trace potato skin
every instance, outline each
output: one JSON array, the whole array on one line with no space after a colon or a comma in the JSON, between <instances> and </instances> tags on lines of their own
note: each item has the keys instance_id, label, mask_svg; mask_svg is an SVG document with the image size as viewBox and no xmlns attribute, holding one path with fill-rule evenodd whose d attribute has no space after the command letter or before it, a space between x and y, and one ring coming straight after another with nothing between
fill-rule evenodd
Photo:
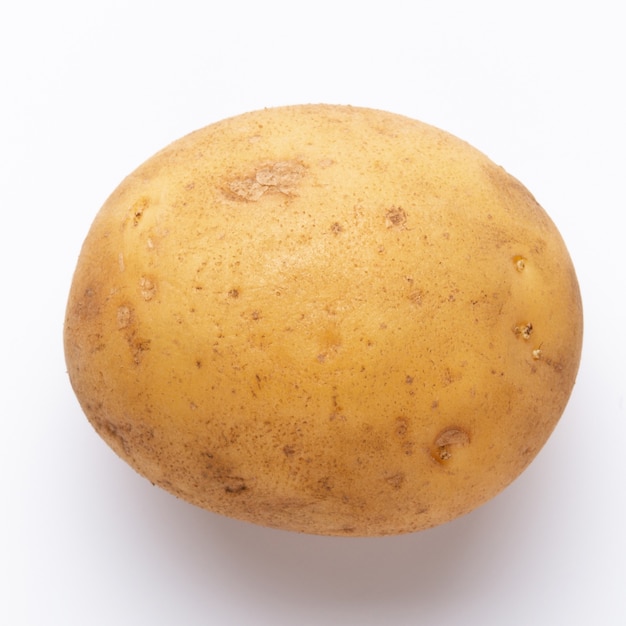
<instances>
[{"instance_id":1,"label":"potato skin","mask_svg":"<svg viewBox=\"0 0 626 626\"><path fill-rule=\"evenodd\" d=\"M371 109L330 105L303 105L262 110L231 118L192 133L157 153L121 183L97 214L80 253L69 297L64 331L65 355L71 384L88 419L111 448L146 478L184 500L218 513L272 527L315 534L367 536L412 532L449 521L490 500L525 469L550 436L569 399L580 360L583 327L581 299L573 265L558 230L530 193L516 180L468 144L440 130L405 117Z\"/></svg>"}]
</instances>

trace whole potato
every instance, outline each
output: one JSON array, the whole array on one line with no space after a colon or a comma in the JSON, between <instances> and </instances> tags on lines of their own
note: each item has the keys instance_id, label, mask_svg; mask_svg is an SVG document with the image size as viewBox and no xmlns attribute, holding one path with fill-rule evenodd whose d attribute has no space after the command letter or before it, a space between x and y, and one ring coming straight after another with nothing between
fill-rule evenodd
<instances>
[{"instance_id":1,"label":"whole potato","mask_svg":"<svg viewBox=\"0 0 626 626\"><path fill-rule=\"evenodd\" d=\"M581 355L582 309L576 275L562 238L544 210L518 181L466 143L438 129L395 114L349 106L305 105L263 110L228 119L192 133L156 154L121 183L97 214L80 254L69 297L64 333L66 359L71 384L90 423L115 452L149 480L185 500L218 513L272 527L318 534L364 536L404 533L432 527L466 513L496 495L525 469L551 434L570 397Z\"/></svg>"}]
</instances>

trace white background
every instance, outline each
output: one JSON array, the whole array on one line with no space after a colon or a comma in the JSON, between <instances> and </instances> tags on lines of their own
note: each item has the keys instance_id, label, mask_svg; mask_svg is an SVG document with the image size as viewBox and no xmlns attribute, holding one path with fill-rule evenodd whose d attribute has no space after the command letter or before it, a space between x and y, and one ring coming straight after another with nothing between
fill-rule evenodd
<instances>
[{"instance_id":1,"label":"white background","mask_svg":"<svg viewBox=\"0 0 626 626\"><path fill-rule=\"evenodd\" d=\"M2 366L0 405L0 623L14 626L273 625L558 625L626 625L626 371L624 214L625 202L625 49L621 2L561 1L305 2L204 1L7 2L0 15L0 239ZM154 152L185 133L225 117L268 106L311 102L350 104L385 109L429 122L468 140L525 183L555 221L567 243L578 272L585 308L585 347L576 387L560 424L534 463L509 489L470 515L425 533L380 539L343 539L306 536L260 528L203 512L155 488L119 460L94 433L79 409L66 376L62 350L62 326L67 293L80 246L96 211L121 179Z\"/></svg>"}]
</instances>

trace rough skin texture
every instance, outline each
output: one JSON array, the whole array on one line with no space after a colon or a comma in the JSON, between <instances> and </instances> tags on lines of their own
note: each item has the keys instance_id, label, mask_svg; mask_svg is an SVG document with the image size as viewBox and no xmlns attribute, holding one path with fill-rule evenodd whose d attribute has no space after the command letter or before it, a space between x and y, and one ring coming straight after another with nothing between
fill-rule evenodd
<instances>
[{"instance_id":1,"label":"rough skin texture","mask_svg":"<svg viewBox=\"0 0 626 626\"><path fill-rule=\"evenodd\" d=\"M565 245L547 214L519 182L462 140L422 123L382 111L330 105L306 105L263 110L228 119L186 136L155 155L122 182L98 213L81 251L69 297L64 335L67 366L72 386L88 419L114 451L145 477L179 497L215 512L272 527L318 534L364 536L404 533L432 527L468 512L497 494L526 468L552 432L568 401L579 365L582 337L582 311L577 279Z\"/></svg>"}]
</instances>

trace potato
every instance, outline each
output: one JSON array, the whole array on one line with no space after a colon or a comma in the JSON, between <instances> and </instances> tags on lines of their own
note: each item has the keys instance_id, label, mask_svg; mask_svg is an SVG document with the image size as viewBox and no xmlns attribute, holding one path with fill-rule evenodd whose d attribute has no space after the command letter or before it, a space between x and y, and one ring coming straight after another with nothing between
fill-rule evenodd
<instances>
[{"instance_id":1,"label":"potato","mask_svg":"<svg viewBox=\"0 0 626 626\"><path fill-rule=\"evenodd\" d=\"M97 214L80 253L69 297L64 331L65 353L71 384L92 426L120 457L153 483L194 504L220 514L271 527L316 534L366 536L406 533L441 524L467 513L496 495L527 467L555 428L573 388L581 354L582 308L576 275L565 244L549 217L523 185L467 143L426 124L387 112L346 106L301 105L252 112L216 123L178 140L148 160L120 184Z\"/></svg>"}]
</instances>

